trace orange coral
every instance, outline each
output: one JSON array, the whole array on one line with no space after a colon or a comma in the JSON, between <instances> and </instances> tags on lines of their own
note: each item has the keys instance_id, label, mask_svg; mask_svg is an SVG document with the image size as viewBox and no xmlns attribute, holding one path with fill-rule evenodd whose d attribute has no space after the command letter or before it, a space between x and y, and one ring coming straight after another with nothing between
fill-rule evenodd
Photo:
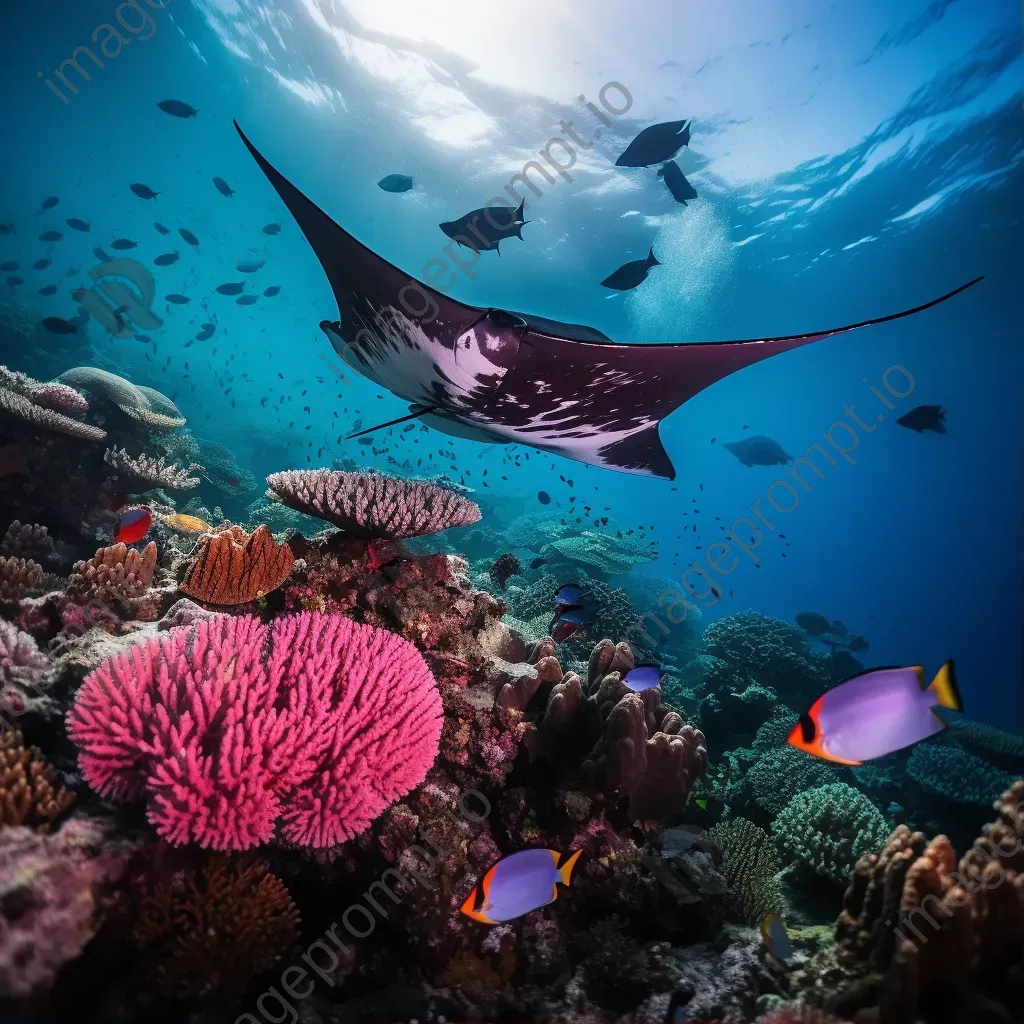
<instances>
[{"instance_id":1,"label":"orange coral","mask_svg":"<svg viewBox=\"0 0 1024 1024\"><path fill-rule=\"evenodd\" d=\"M180 587L185 594L198 600L217 605L238 605L260 598L281 586L287 578L294 563L294 556L288 544L277 545L268 527L261 524L250 537L237 525L210 535L205 541L197 558L190 566Z\"/></svg>"},{"instance_id":2,"label":"orange coral","mask_svg":"<svg viewBox=\"0 0 1024 1024\"><path fill-rule=\"evenodd\" d=\"M75 801L75 795L62 786L58 789L55 784L53 768L45 761L37 747L25 747L21 732L15 731L0 736L0 825L10 826L21 825L34 828L39 832L48 832L54 820L66 811Z\"/></svg>"},{"instance_id":3,"label":"orange coral","mask_svg":"<svg viewBox=\"0 0 1024 1024\"><path fill-rule=\"evenodd\" d=\"M0 556L0 601L15 602L38 585L42 575L42 566L29 559Z\"/></svg>"},{"instance_id":4,"label":"orange coral","mask_svg":"<svg viewBox=\"0 0 1024 1024\"><path fill-rule=\"evenodd\" d=\"M234 862L226 856L213 856L197 869L177 873L167 881L159 882L143 900L134 939L155 959L157 987L169 996L210 996L229 1001L238 997L253 979L275 968L287 955L299 936L300 916L285 885L270 872L267 861Z\"/></svg>"},{"instance_id":5,"label":"orange coral","mask_svg":"<svg viewBox=\"0 0 1024 1024\"><path fill-rule=\"evenodd\" d=\"M151 585L156 566L157 550L156 543L151 541L142 552L128 548L123 542L98 549L92 559L76 563L68 591L76 600L83 601L112 592L129 599L140 596Z\"/></svg>"}]
</instances>

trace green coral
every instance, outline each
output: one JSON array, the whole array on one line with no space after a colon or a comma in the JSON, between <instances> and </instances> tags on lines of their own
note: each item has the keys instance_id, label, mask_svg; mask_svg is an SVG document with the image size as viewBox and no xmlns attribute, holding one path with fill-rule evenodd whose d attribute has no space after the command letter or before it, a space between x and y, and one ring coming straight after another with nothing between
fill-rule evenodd
<instances>
[{"instance_id":1,"label":"green coral","mask_svg":"<svg viewBox=\"0 0 1024 1024\"><path fill-rule=\"evenodd\" d=\"M772 825L780 849L789 860L803 864L818 874L843 885L861 855L879 850L892 830L890 825L874 805L859 791L843 783L833 783L801 792L789 802Z\"/></svg>"},{"instance_id":2,"label":"green coral","mask_svg":"<svg viewBox=\"0 0 1024 1024\"><path fill-rule=\"evenodd\" d=\"M560 539L569 532L569 527L563 524L564 514L548 512L549 513L526 513L515 518L501 531L509 547L530 549L538 552L553 539Z\"/></svg>"},{"instance_id":3,"label":"green coral","mask_svg":"<svg viewBox=\"0 0 1024 1024\"><path fill-rule=\"evenodd\" d=\"M963 746L972 753L996 762L1009 770L1018 770L1024 766L1024 740L1021 736L970 720L961 720L950 725L948 733L949 738Z\"/></svg>"},{"instance_id":4,"label":"green coral","mask_svg":"<svg viewBox=\"0 0 1024 1024\"><path fill-rule=\"evenodd\" d=\"M798 716L781 708L776 712L776 716L770 719L759 728L752 744L753 748L759 750L767 750L787 745L788 738L798 721Z\"/></svg>"},{"instance_id":5,"label":"green coral","mask_svg":"<svg viewBox=\"0 0 1024 1024\"><path fill-rule=\"evenodd\" d=\"M766 751L748 771L747 778L754 800L760 807L773 816L779 814L797 794L837 782L836 768L791 746L785 746Z\"/></svg>"},{"instance_id":6,"label":"green coral","mask_svg":"<svg viewBox=\"0 0 1024 1024\"><path fill-rule=\"evenodd\" d=\"M914 748L906 764L907 774L929 792L958 803L989 807L1013 782L1015 777L997 768L988 762L957 747L923 743Z\"/></svg>"},{"instance_id":7,"label":"green coral","mask_svg":"<svg viewBox=\"0 0 1024 1024\"><path fill-rule=\"evenodd\" d=\"M747 924L757 925L770 913L782 914L783 900L781 888L776 878L779 868L778 852L771 836L762 829L743 818L736 818L717 825L710 830L709 836L722 852L723 858L722 870L727 882L730 896L738 912Z\"/></svg>"},{"instance_id":8,"label":"green coral","mask_svg":"<svg viewBox=\"0 0 1024 1024\"><path fill-rule=\"evenodd\" d=\"M637 535L616 535L591 531L584 531L577 535L553 540L542 549L542 553L550 558L556 557L580 566L590 574L600 576L612 576L626 574L634 565L655 561L658 556L657 542L642 539Z\"/></svg>"}]
</instances>

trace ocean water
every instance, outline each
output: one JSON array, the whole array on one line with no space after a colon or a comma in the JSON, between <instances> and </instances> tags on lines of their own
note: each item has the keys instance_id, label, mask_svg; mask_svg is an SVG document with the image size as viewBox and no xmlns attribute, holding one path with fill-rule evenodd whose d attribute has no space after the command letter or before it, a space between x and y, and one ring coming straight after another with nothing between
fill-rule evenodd
<instances>
[{"instance_id":1,"label":"ocean water","mask_svg":"<svg viewBox=\"0 0 1024 1024\"><path fill-rule=\"evenodd\" d=\"M952 658L969 717L1014 733L1024 730L1021 581L1021 221L1024 186L1018 5L1005 0L792 0L768 5L578 2L560 4L390 0L167 0L166 4L55 3L7 5L0 17L3 156L0 173L0 259L20 266L0 276L0 302L19 303L41 317L73 318L97 248L141 262L153 277L159 327L121 340L90 324L91 362L172 397L196 436L223 443L256 481L249 495L220 498L226 515L240 519L271 471L346 465L461 482L493 510L494 549L475 569L508 550L500 530L519 511L591 511L658 542L658 559L633 571L676 581L756 502L775 527L717 583L719 598L692 574L701 627L746 609L788 621L813 610L869 639L864 666L923 665L929 677ZM233 120L276 168L357 239L417 280L431 260L444 259L453 300L592 326L617 342L648 344L766 338L825 330L921 305L982 275L984 280L936 308L788 351L715 382L665 419L660 430L675 479L623 473L530 448L452 438L433 430L376 430L372 446L344 435L408 414L407 403L343 365L318 323L338 316L330 285L308 241L234 130ZM454 249L438 226L481 206L534 160L537 191L523 191L527 224L496 253ZM692 139L676 159L698 196L682 207L651 168L617 168L614 161L643 127L692 117ZM744 466L723 444L765 434L797 457L828 434L850 446L850 431L856 422L856 446L797 489L787 466ZM619 293L599 285L609 273L652 249L660 263L636 289ZM915 432L894 421L919 405L943 406L947 433ZM63 371L48 351L0 353L13 369ZM412 175L411 191L391 194L376 185L386 174ZM91 47L104 66L78 54L89 81L64 64L81 45ZM215 288L234 281L259 300L245 307ZM197 109L195 117L172 117L156 105L172 98ZM145 183L158 197L140 200L129 184ZM69 216L91 223L89 234L67 227ZM203 323L217 327L210 340L194 340ZM156 257L178 251L177 263L159 267ZM120 253L110 245L120 237L138 244ZM235 269L244 260L264 264L252 274Z\"/></svg>"}]
</instances>

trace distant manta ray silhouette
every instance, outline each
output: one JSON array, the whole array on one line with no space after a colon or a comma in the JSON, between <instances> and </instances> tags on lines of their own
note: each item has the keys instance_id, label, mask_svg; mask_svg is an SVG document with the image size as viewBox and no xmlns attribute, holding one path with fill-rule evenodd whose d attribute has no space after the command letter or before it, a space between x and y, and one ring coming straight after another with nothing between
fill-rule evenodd
<instances>
[{"instance_id":1,"label":"distant manta ray silhouette","mask_svg":"<svg viewBox=\"0 0 1024 1024\"><path fill-rule=\"evenodd\" d=\"M693 396L727 375L781 352L848 331L910 316L947 300L983 279L978 277L948 293L911 309L837 328L797 335L739 341L660 344L619 344L594 329L522 313L466 305L414 280L352 237L283 176L254 147L236 123L236 130L300 226L326 273L338 304L340 319L319 324L347 365L410 404L410 414L360 432L365 434L415 417L451 436L493 443L521 443L589 464L628 473L674 479L676 472L658 434L660 421ZM409 305L431 299L437 312L428 322L409 314L401 298L405 288L421 293Z\"/></svg>"}]
</instances>

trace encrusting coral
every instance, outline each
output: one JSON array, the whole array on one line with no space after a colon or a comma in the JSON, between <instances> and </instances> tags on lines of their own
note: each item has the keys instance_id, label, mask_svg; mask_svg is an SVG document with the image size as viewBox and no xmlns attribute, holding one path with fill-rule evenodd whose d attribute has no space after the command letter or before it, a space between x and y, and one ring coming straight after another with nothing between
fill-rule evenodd
<instances>
[{"instance_id":1,"label":"encrusting coral","mask_svg":"<svg viewBox=\"0 0 1024 1024\"><path fill-rule=\"evenodd\" d=\"M192 464L186 469L167 463L163 457L153 458L143 454L133 458L125 449L109 448L104 453L104 462L113 469L118 477L136 483L144 484L144 487L135 489L147 490L159 487L171 489L189 489L199 485L199 477L188 476L190 471L203 468L197 464Z\"/></svg>"},{"instance_id":2,"label":"encrusting coral","mask_svg":"<svg viewBox=\"0 0 1024 1024\"><path fill-rule=\"evenodd\" d=\"M6 999L24 997L49 990L59 967L79 956L102 922L101 885L115 882L121 874L130 851L128 845L112 836L96 821L72 818L54 835L44 835L24 827L0 827L0 991Z\"/></svg>"},{"instance_id":3,"label":"encrusting coral","mask_svg":"<svg viewBox=\"0 0 1024 1024\"><path fill-rule=\"evenodd\" d=\"M176 998L212 996L222 1004L241 997L250 981L280 965L299 938L300 916L285 885L270 872L267 861L234 862L224 855L213 855L199 866L174 873L169 879L158 881L142 899L134 935L147 960L153 963L157 990L164 996Z\"/></svg>"},{"instance_id":4,"label":"encrusting coral","mask_svg":"<svg viewBox=\"0 0 1024 1024\"><path fill-rule=\"evenodd\" d=\"M288 544L276 544L267 525L261 525L249 536L237 525L206 536L195 559L189 566L180 587L181 591L197 600L216 605L236 605L256 600L277 589L286 581L294 564L294 556Z\"/></svg>"},{"instance_id":5,"label":"encrusting coral","mask_svg":"<svg viewBox=\"0 0 1024 1024\"><path fill-rule=\"evenodd\" d=\"M216 849L245 849L270 841L280 820L282 837L295 844L321 847L337 844L361 831L390 804L420 783L436 756L441 732L441 702L435 681L417 649L397 636L339 616L306 613L280 617L268 627L253 616L212 618L175 630L106 661L86 677L67 716L68 735L79 748L79 766L87 783L103 796L123 800L146 797L149 817L160 835L176 845L191 842Z\"/></svg>"},{"instance_id":6,"label":"encrusting coral","mask_svg":"<svg viewBox=\"0 0 1024 1024\"><path fill-rule=\"evenodd\" d=\"M325 470L297 470L272 474L267 480L272 496L291 508L334 524L353 536L373 538L404 538L435 533L452 527L469 525L480 520L481 514L477 505L456 492L434 484L392 477L377 473L355 473Z\"/></svg>"},{"instance_id":7,"label":"encrusting coral","mask_svg":"<svg viewBox=\"0 0 1024 1024\"><path fill-rule=\"evenodd\" d=\"M62 786L56 786L53 769L43 758L38 748L25 746L21 733L17 731L0 732L0 827L21 825L33 828L40 832L48 832L56 819L70 808L75 800L74 794Z\"/></svg>"}]
</instances>

